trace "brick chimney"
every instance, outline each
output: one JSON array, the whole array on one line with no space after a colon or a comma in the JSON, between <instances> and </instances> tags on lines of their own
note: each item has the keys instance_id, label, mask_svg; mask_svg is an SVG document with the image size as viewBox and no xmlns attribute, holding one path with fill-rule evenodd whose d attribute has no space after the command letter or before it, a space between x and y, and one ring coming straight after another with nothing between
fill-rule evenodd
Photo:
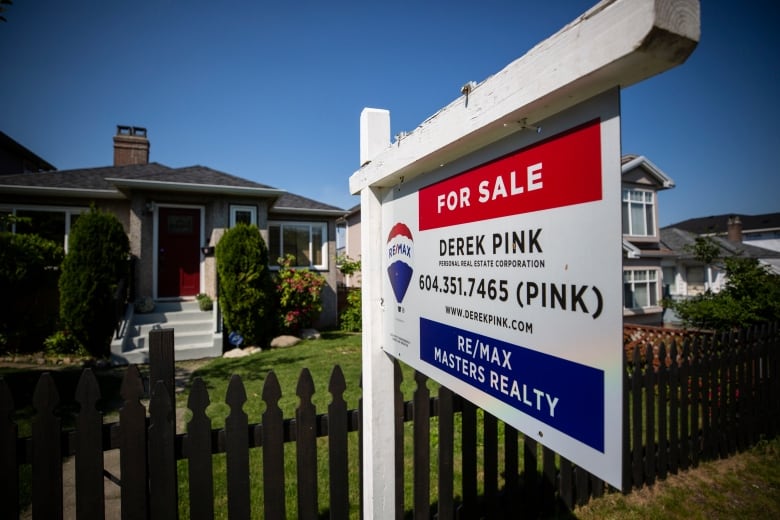
<instances>
[{"instance_id":1,"label":"brick chimney","mask_svg":"<svg viewBox=\"0 0 780 520\"><path fill-rule=\"evenodd\" d=\"M120 166L136 164L147 164L149 161L149 155L150 143L146 136L147 133L146 128L131 126L118 125L116 134L113 139L114 141L114 166Z\"/></svg>"},{"instance_id":2,"label":"brick chimney","mask_svg":"<svg viewBox=\"0 0 780 520\"><path fill-rule=\"evenodd\" d=\"M742 235L742 229L743 229L741 220L739 216L735 215L728 218L727 227L727 236L728 240L737 243L741 243L743 238Z\"/></svg>"}]
</instances>

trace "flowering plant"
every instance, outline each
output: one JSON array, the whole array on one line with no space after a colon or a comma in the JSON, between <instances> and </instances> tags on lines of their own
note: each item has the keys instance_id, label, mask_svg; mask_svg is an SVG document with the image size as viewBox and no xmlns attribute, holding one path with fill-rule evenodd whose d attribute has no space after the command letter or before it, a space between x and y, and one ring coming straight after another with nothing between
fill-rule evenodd
<instances>
[{"instance_id":1,"label":"flowering plant","mask_svg":"<svg viewBox=\"0 0 780 520\"><path fill-rule=\"evenodd\" d=\"M294 268L295 256L287 255L283 258L279 258L280 269L278 273L277 288L280 300L280 324L283 330L291 332L298 332L303 328L311 325L312 321L322 310L321 293L326 281L322 275L304 268Z\"/></svg>"}]
</instances>

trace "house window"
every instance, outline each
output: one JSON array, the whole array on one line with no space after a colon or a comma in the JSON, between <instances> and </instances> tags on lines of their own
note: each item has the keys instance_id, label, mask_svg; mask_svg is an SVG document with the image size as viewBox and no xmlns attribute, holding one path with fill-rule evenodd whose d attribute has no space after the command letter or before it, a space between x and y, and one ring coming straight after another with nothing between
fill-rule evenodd
<instances>
[{"instance_id":1,"label":"house window","mask_svg":"<svg viewBox=\"0 0 780 520\"><path fill-rule=\"evenodd\" d=\"M667 297L676 296L678 292L676 280L676 268L671 266L665 266L662 269L663 297Z\"/></svg>"},{"instance_id":2,"label":"house window","mask_svg":"<svg viewBox=\"0 0 780 520\"><path fill-rule=\"evenodd\" d=\"M705 290L705 283L706 279L705 274L705 268L702 266L689 266L686 273L687 293L689 296L702 294Z\"/></svg>"},{"instance_id":3,"label":"house window","mask_svg":"<svg viewBox=\"0 0 780 520\"><path fill-rule=\"evenodd\" d=\"M279 265L278 258L283 257L289 254L295 257L295 267L301 267L327 270L327 223L293 222L269 222L269 260L271 265Z\"/></svg>"},{"instance_id":4,"label":"house window","mask_svg":"<svg viewBox=\"0 0 780 520\"><path fill-rule=\"evenodd\" d=\"M655 236L654 208L654 192L646 190L638 190L624 189L622 192L622 220L623 234L633 236Z\"/></svg>"},{"instance_id":5,"label":"house window","mask_svg":"<svg viewBox=\"0 0 780 520\"><path fill-rule=\"evenodd\" d=\"M18 221L7 227L15 233L35 234L63 245L65 252L68 252L68 238L71 228L84 209L78 208L66 208L34 207L26 206L14 208L3 208L0 212L8 215L12 214L24 220Z\"/></svg>"},{"instance_id":6,"label":"house window","mask_svg":"<svg viewBox=\"0 0 780 520\"><path fill-rule=\"evenodd\" d=\"M250 225L257 225L257 208L254 206L232 205L230 207L230 227L234 227L237 223L244 223Z\"/></svg>"},{"instance_id":7,"label":"house window","mask_svg":"<svg viewBox=\"0 0 780 520\"><path fill-rule=\"evenodd\" d=\"M347 226L346 222L336 222L336 253L338 259L346 254L347 240Z\"/></svg>"},{"instance_id":8,"label":"house window","mask_svg":"<svg viewBox=\"0 0 780 520\"><path fill-rule=\"evenodd\" d=\"M639 309L658 305L658 270L624 270L624 307L632 309Z\"/></svg>"}]
</instances>

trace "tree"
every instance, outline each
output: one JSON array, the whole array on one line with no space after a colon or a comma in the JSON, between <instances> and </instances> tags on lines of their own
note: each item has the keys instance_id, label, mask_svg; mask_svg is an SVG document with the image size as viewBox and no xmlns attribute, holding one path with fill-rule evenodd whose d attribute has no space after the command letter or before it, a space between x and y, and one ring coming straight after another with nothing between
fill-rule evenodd
<instances>
[{"instance_id":1,"label":"tree","mask_svg":"<svg viewBox=\"0 0 780 520\"><path fill-rule=\"evenodd\" d=\"M100 211L93 206L89 212L82 214L73 226L69 238L69 250L62 264L62 272L59 283L60 293L60 313L61 327L76 338L81 345L93 356L104 357L108 355L111 338L116 325L115 300L119 282L129 276L129 241L119 220L112 214Z\"/></svg>"},{"instance_id":2,"label":"tree","mask_svg":"<svg viewBox=\"0 0 780 520\"><path fill-rule=\"evenodd\" d=\"M268 264L268 252L267 247L256 226L240 223L225 233L216 246L216 258L219 281L219 301L226 331L240 333L248 345L254 344L265 345L269 343L275 332L277 321L272 279Z\"/></svg>"},{"instance_id":3,"label":"tree","mask_svg":"<svg viewBox=\"0 0 780 520\"><path fill-rule=\"evenodd\" d=\"M724 288L716 294L710 290L692 299L672 303L671 306L681 318L686 325L703 328L722 330L751 326L758 323L776 321L780 320L780 278L754 258L733 256L718 260L719 249L712 239L699 237L692 248L697 259L708 265L715 262L722 263L727 278Z\"/></svg>"}]
</instances>

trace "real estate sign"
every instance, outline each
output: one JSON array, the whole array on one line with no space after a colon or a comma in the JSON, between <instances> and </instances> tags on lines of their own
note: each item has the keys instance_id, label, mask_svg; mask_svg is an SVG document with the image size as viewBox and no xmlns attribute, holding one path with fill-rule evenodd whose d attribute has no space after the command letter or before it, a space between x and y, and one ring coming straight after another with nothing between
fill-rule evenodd
<instances>
[{"instance_id":1,"label":"real estate sign","mask_svg":"<svg viewBox=\"0 0 780 520\"><path fill-rule=\"evenodd\" d=\"M384 350L613 485L621 488L622 430L622 317L619 89L615 89L541 122L539 131L525 128L438 170L385 190L381 204L383 251Z\"/></svg>"}]
</instances>

